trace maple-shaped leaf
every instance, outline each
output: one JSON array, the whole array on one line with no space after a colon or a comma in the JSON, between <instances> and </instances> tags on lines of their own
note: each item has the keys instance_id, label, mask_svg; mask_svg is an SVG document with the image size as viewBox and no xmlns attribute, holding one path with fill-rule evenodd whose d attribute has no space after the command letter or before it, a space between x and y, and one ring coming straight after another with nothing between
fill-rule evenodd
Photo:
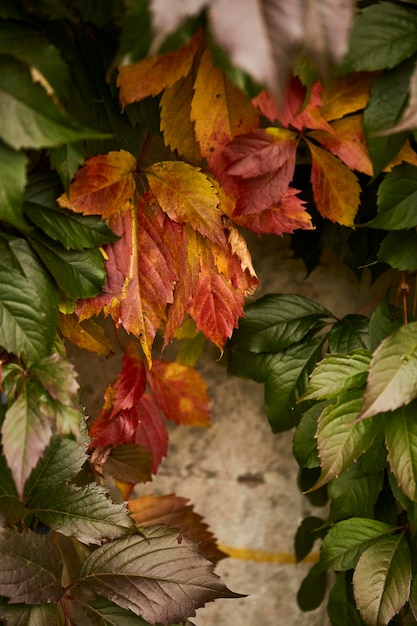
<instances>
[{"instance_id":1,"label":"maple-shaped leaf","mask_svg":"<svg viewBox=\"0 0 417 626\"><path fill-rule=\"evenodd\" d=\"M160 359L154 361L153 366L148 375L149 384L151 388L156 402L167 418L172 420L178 424L183 424L206 427L210 425L209 399L206 391L207 387L196 370L191 367L184 366L176 362L168 362Z\"/></svg>"},{"instance_id":2,"label":"maple-shaped leaf","mask_svg":"<svg viewBox=\"0 0 417 626\"><path fill-rule=\"evenodd\" d=\"M256 233L275 234L281 236L285 233L292 233L297 229L310 230L314 228L310 214L305 211L305 202L297 196L298 190L292 188L288 188L279 202L260 212L241 216L237 215L233 215L233 221L237 224L251 230Z\"/></svg>"},{"instance_id":3,"label":"maple-shaped leaf","mask_svg":"<svg viewBox=\"0 0 417 626\"><path fill-rule=\"evenodd\" d=\"M145 170L149 186L161 209L173 220L180 223L186 223L205 236L220 243L225 241L218 198L215 188L207 176L198 168L194 167L187 163L179 161L167 161L153 164Z\"/></svg>"},{"instance_id":4,"label":"maple-shaped leaf","mask_svg":"<svg viewBox=\"0 0 417 626\"><path fill-rule=\"evenodd\" d=\"M259 124L258 113L248 97L242 90L232 84L222 70L213 64L210 50L206 49L202 56L194 85L194 95L191 106L191 119L195 124L195 134L200 145L201 155L206 158L210 168L216 175L221 172L222 166L221 156L223 149L236 135L249 132L257 128Z\"/></svg>"},{"instance_id":5,"label":"maple-shaped leaf","mask_svg":"<svg viewBox=\"0 0 417 626\"><path fill-rule=\"evenodd\" d=\"M103 328L90 319L79 322L75 314L66 314L60 313L58 319L58 327L61 334L73 344L82 349L104 356L108 357L115 353L115 349L111 341L105 334Z\"/></svg>"},{"instance_id":6,"label":"maple-shaped leaf","mask_svg":"<svg viewBox=\"0 0 417 626\"><path fill-rule=\"evenodd\" d=\"M258 130L246 135L241 135L227 145L222 155L227 167L226 176L222 175L221 179L227 190L229 179L233 180L231 190L237 194L237 200L234 215L246 215L259 212L279 202L283 197L294 174L297 140L296 135L287 129L269 128Z\"/></svg>"},{"instance_id":7,"label":"maple-shaped leaf","mask_svg":"<svg viewBox=\"0 0 417 626\"><path fill-rule=\"evenodd\" d=\"M312 169L311 178L315 202L321 215L326 218L345 226L352 226L359 206L360 186L355 176L348 167L337 158L325 150L308 141L312 159Z\"/></svg>"},{"instance_id":8,"label":"maple-shaped leaf","mask_svg":"<svg viewBox=\"0 0 417 626\"><path fill-rule=\"evenodd\" d=\"M189 500L172 494L161 496L156 496L152 494L129 500L128 505L132 517L140 527L147 527L160 524L179 529L182 535L186 536L197 544L200 553L209 557L212 562L215 563L228 556L218 548L214 537L201 516L194 511L192 505L188 504Z\"/></svg>"},{"instance_id":9,"label":"maple-shaped leaf","mask_svg":"<svg viewBox=\"0 0 417 626\"><path fill-rule=\"evenodd\" d=\"M194 57L200 45L201 33L197 32L195 36L178 50L169 52L165 54L145 59L133 64L120 66L116 84L120 90L120 101L123 108L129 104L140 101L149 96L156 96L166 88L170 87L180 79L188 74L192 66Z\"/></svg>"},{"instance_id":10,"label":"maple-shaped leaf","mask_svg":"<svg viewBox=\"0 0 417 626\"><path fill-rule=\"evenodd\" d=\"M130 199L134 196L136 186L133 175L136 169L136 157L124 150L116 152L111 152L88 159L83 167L79 169L75 175L75 179L71 185L69 194L65 193L57 200L61 207L70 209L75 212L89 215L98 214L105 219L117 212L128 208Z\"/></svg>"}]
</instances>

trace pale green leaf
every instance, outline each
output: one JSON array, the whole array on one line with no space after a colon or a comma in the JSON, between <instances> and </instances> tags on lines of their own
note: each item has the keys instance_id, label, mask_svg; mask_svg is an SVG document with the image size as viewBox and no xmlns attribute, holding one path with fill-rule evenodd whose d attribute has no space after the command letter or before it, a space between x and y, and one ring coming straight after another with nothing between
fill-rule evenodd
<instances>
[{"instance_id":1,"label":"pale green leaf","mask_svg":"<svg viewBox=\"0 0 417 626\"><path fill-rule=\"evenodd\" d=\"M345 571L354 568L361 554L375 541L387 535L395 530L387 524L377 520L353 517L339 522L330 529L324 539L321 548L320 564L325 569L333 569L337 571Z\"/></svg>"},{"instance_id":2,"label":"pale green leaf","mask_svg":"<svg viewBox=\"0 0 417 626\"><path fill-rule=\"evenodd\" d=\"M228 589L214 573L212 563L199 555L197 545L184 536L179 540L178 531L160 526L155 526L143 531L143 535L134 534L102 545L89 555L82 565L79 577L79 587L87 586L97 593L121 607L130 610L152 624L159 622L166 625L172 622L180 622L195 614L195 609L214 599L224 597L240 597Z\"/></svg>"},{"instance_id":3,"label":"pale green leaf","mask_svg":"<svg viewBox=\"0 0 417 626\"><path fill-rule=\"evenodd\" d=\"M336 397L351 389L360 387L366 383L367 373L371 358L371 354L364 351L355 351L350 354L340 354L332 353L325 356L323 360L319 362L312 374L308 385L305 392L300 400L315 399L327 399Z\"/></svg>"},{"instance_id":4,"label":"pale green leaf","mask_svg":"<svg viewBox=\"0 0 417 626\"><path fill-rule=\"evenodd\" d=\"M2 174L0 181L0 221L8 223L18 228L27 229L28 225L24 219L23 210L23 194L26 178L27 156L23 153L16 152L0 141L0 166Z\"/></svg>"},{"instance_id":5,"label":"pale green leaf","mask_svg":"<svg viewBox=\"0 0 417 626\"><path fill-rule=\"evenodd\" d=\"M417 322L413 322L398 329L383 341L374 353L371 363L362 409L358 419L364 419L382 412L391 411L403 405L409 404L417 395L417 379L416 375L417 367Z\"/></svg>"},{"instance_id":6,"label":"pale green leaf","mask_svg":"<svg viewBox=\"0 0 417 626\"><path fill-rule=\"evenodd\" d=\"M411 559L407 541L404 535L398 534L382 538L368 547L359 558L353 577L353 584L355 601L363 619L370 626L385 626L403 606L408 599L411 581Z\"/></svg>"},{"instance_id":7,"label":"pale green leaf","mask_svg":"<svg viewBox=\"0 0 417 626\"><path fill-rule=\"evenodd\" d=\"M399 485L402 490L410 500L417 501L417 424L416 415L417 403L414 403L405 407L401 407L386 416L386 444L388 452L388 460L392 471Z\"/></svg>"},{"instance_id":8,"label":"pale green leaf","mask_svg":"<svg viewBox=\"0 0 417 626\"><path fill-rule=\"evenodd\" d=\"M50 537L27 531L20 533L16 530L0 529L0 556L1 560L0 577L0 594L10 599L12 603L38 604L56 602L61 598L63 591L61 587L62 563L59 551Z\"/></svg>"},{"instance_id":9,"label":"pale green leaf","mask_svg":"<svg viewBox=\"0 0 417 626\"><path fill-rule=\"evenodd\" d=\"M322 469L320 477L314 488L318 488L348 469L370 446L377 432L378 424L376 420L355 421L360 411L362 403L362 394L359 390L345 393L336 403L326 407L318 420L317 437L317 445Z\"/></svg>"}]
</instances>

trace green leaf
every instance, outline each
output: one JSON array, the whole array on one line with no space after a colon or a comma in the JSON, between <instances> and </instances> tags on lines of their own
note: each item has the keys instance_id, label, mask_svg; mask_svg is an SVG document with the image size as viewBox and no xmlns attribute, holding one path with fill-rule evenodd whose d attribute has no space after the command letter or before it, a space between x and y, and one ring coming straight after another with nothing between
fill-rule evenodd
<instances>
[{"instance_id":1,"label":"green leaf","mask_svg":"<svg viewBox=\"0 0 417 626\"><path fill-rule=\"evenodd\" d=\"M385 263L398 270L413 272L417 271L417 234L415 230L402 230L398 232L390 232L383 241L378 253L378 261Z\"/></svg>"},{"instance_id":2,"label":"green leaf","mask_svg":"<svg viewBox=\"0 0 417 626\"><path fill-rule=\"evenodd\" d=\"M30 370L31 374L37 379L50 396L64 404L74 404L78 407L77 397L79 386L76 380L77 373L73 364L56 352L34 363Z\"/></svg>"},{"instance_id":3,"label":"green leaf","mask_svg":"<svg viewBox=\"0 0 417 626\"><path fill-rule=\"evenodd\" d=\"M311 611L319 607L324 599L327 587L327 573L322 571L320 568L319 563L316 563L310 570L306 577L303 580L297 594L297 602L300 609L306 612Z\"/></svg>"},{"instance_id":4,"label":"green leaf","mask_svg":"<svg viewBox=\"0 0 417 626\"><path fill-rule=\"evenodd\" d=\"M350 47L343 63L344 70L367 71L379 70L387 68L392 68L411 56L417 51L416 33L417 29L417 12L410 7L398 5L392 2L383 2L366 8L357 15L350 38Z\"/></svg>"},{"instance_id":5,"label":"green leaf","mask_svg":"<svg viewBox=\"0 0 417 626\"><path fill-rule=\"evenodd\" d=\"M331 626L365 626L356 608L353 596L351 577L346 573L342 572L337 574L336 581L329 594L327 608L327 612L330 620Z\"/></svg>"},{"instance_id":6,"label":"green leaf","mask_svg":"<svg viewBox=\"0 0 417 626\"><path fill-rule=\"evenodd\" d=\"M13 478L19 495L22 495L25 483L32 470L35 466L50 440L52 433L50 421L40 412L38 395L31 386L27 385L18 397L7 411L1 430L3 449L8 465L12 472Z\"/></svg>"},{"instance_id":7,"label":"green leaf","mask_svg":"<svg viewBox=\"0 0 417 626\"><path fill-rule=\"evenodd\" d=\"M274 362L278 360L282 355L282 353L261 353L257 354L234 347L228 351L228 372L241 378L253 380L259 383L264 383L273 367Z\"/></svg>"},{"instance_id":8,"label":"green leaf","mask_svg":"<svg viewBox=\"0 0 417 626\"><path fill-rule=\"evenodd\" d=\"M3 124L0 131L1 138L14 149L29 148L35 149L52 146L91 137L102 137L101 133L80 127L57 107L41 85L33 82L29 69L14 59L4 56L0 56L0 117L8 120L8 124Z\"/></svg>"},{"instance_id":9,"label":"green leaf","mask_svg":"<svg viewBox=\"0 0 417 626\"><path fill-rule=\"evenodd\" d=\"M363 351L355 351L350 354L342 354L332 353L325 356L323 360L319 362L316 368L313 372L305 392L300 400L315 399L329 399L334 398L354 388L362 387L366 383L368 369L371 359L371 353Z\"/></svg>"},{"instance_id":10,"label":"green leaf","mask_svg":"<svg viewBox=\"0 0 417 626\"><path fill-rule=\"evenodd\" d=\"M87 557L81 568L79 587L86 586L119 606L130 610L152 624L158 622L165 624L172 622L179 622L195 614L195 609L217 598L242 597L228 589L213 572L213 564L199 555L197 545L184 536L179 540L178 531L160 526L156 526L143 530L143 536L135 534L104 544Z\"/></svg>"},{"instance_id":11,"label":"green leaf","mask_svg":"<svg viewBox=\"0 0 417 626\"><path fill-rule=\"evenodd\" d=\"M370 350L369 333L369 318L361 315L353 314L348 314L333 325L329 335L329 351L333 353L349 353L355 350Z\"/></svg>"},{"instance_id":12,"label":"green leaf","mask_svg":"<svg viewBox=\"0 0 417 626\"><path fill-rule=\"evenodd\" d=\"M100 544L104 538L113 539L133 531L134 525L124 505L114 504L107 498L105 489L92 483L84 487L77 487L71 484L54 486L47 490L37 491L36 495L32 493L29 504L32 511L42 522L56 531L68 536L73 536L81 542L88 544Z\"/></svg>"},{"instance_id":13,"label":"green leaf","mask_svg":"<svg viewBox=\"0 0 417 626\"><path fill-rule=\"evenodd\" d=\"M321 548L321 552L320 563L323 569L333 569L337 571L346 571L354 568L360 556L372 543L381 538L396 530L389 525L377 520L353 517L339 522L332 527L324 538Z\"/></svg>"},{"instance_id":14,"label":"green leaf","mask_svg":"<svg viewBox=\"0 0 417 626\"><path fill-rule=\"evenodd\" d=\"M385 411L391 411L403 405L409 404L417 395L417 379L415 375L417 364L417 322L413 322L405 326L402 326L383 341L374 353L371 363L362 411L358 419L364 419Z\"/></svg>"},{"instance_id":15,"label":"green leaf","mask_svg":"<svg viewBox=\"0 0 417 626\"><path fill-rule=\"evenodd\" d=\"M323 519L314 516L310 516L303 519L297 530L294 543L296 559L297 563L301 561L311 552L316 541L324 536L325 532L323 528L326 525Z\"/></svg>"},{"instance_id":16,"label":"green leaf","mask_svg":"<svg viewBox=\"0 0 417 626\"><path fill-rule=\"evenodd\" d=\"M386 625L402 607L408 599L411 581L411 557L405 536L396 534L391 536L382 538L367 548L359 558L353 577L353 585L356 604L365 622L371 626Z\"/></svg>"},{"instance_id":17,"label":"green leaf","mask_svg":"<svg viewBox=\"0 0 417 626\"><path fill-rule=\"evenodd\" d=\"M2 528L0 532L0 554L2 566L0 570L0 594L10 599L10 603L38 604L56 602L61 598L63 591L61 587L62 563L59 551L50 537L37 534L31 531L20 533L16 531Z\"/></svg>"},{"instance_id":18,"label":"green leaf","mask_svg":"<svg viewBox=\"0 0 417 626\"><path fill-rule=\"evenodd\" d=\"M320 319L331 317L331 313L319 304L304 297L293 294L270 294L247 306L245 310L245 317L239 320L239 328L233 335L231 342L231 348L258 353L275 353L283 350L303 339L316 325Z\"/></svg>"},{"instance_id":19,"label":"green leaf","mask_svg":"<svg viewBox=\"0 0 417 626\"><path fill-rule=\"evenodd\" d=\"M112 449L103 466L103 471L105 475L109 474L115 478L122 481L134 483L146 482L152 480L152 455L144 446L133 444L127 444L125 445L119 445Z\"/></svg>"},{"instance_id":20,"label":"green leaf","mask_svg":"<svg viewBox=\"0 0 417 626\"><path fill-rule=\"evenodd\" d=\"M377 500L383 486L384 475L383 471L376 473L364 473L359 463L356 463L338 477L330 481L328 485L328 493L330 500L330 507L329 522L333 522L353 516L357 517L368 514Z\"/></svg>"},{"instance_id":21,"label":"green leaf","mask_svg":"<svg viewBox=\"0 0 417 626\"><path fill-rule=\"evenodd\" d=\"M265 410L273 432L281 432L293 428L299 421L300 415L296 408L297 401L303 393L306 387L309 375L321 355L324 338L320 337L289 348L284 352L275 355L275 359L271 361L271 370L265 382Z\"/></svg>"},{"instance_id":22,"label":"green leaf","mask_svg":"<svg viewBox=\"0 0 417 626\"><path fill-rule=\"evenodd\" d=\"M360 411L362 404L362 393L358 391L353 391L342 395L336 403L325 408L318 420L317 437L317 444L321 462L322 472L314 488L318 488L348 469L370 446L377 432L378 424L377 420L354 421Z\"/></svg>"},{"instance_id":23,"label":"green leaf","mask_svg":"<svg viewBox=\"0 0 417 626\"><path fill-rule=\"evenodd\" d=\"M54 341L58 309L58 294L48 274L33 253L25 240L15 237L8 237L6 242L12 256L23 269L24 274L18 271L12 271L3 267L0 259L0 345L7 351L19 356L23 355L34 361L50 353Z\"/></svg>"},{"instance_id":24,"label":"green leaf","mask_svg":"<svg viewBox=\"0 0 417 626\"><path fill-rule=\"evenodd\" d=\"M26 176L27 158L25 154L17 152L0 141L0 166L2 174L0 181L0 220L23 230L27 230L28 226L24 218L23 211L23 191L26 180Z\"/></svg>"},{"instance_id":25,"label":"green leaf","mask_svg":"<svg viewBox=\"0 0 417 626\"><path fill-rule=\"evenodd\" d=\"M149 623L144 620L130 611L124 609L104 599L99 599L88 603L84 608L86 613L92 622L93 626L122 626L149 626ZM169 626L193 626L191 622L188 620L185 622L181 622L181 624L172 624Z\"/></svg>"},{"instance_id":26,"label":"green leaf","mask_svg":"<svg viewBox=\"0 0 417 626\"><path fill-rule=\"evenodd\" d=\"M0 619L5 620L6 626L49 626L53 624L57 626L63 623L60 617L57 604L47 604L29 605L19 604L13 605L0 603Z\"/></svg>"},{"instance_id":27,"label":"green leaf","mask_svg":"<svg viewBox=\"0 0 417 626\"><path fill-rule=\"evenodd\" d=\"M371 317L369 330L372 349L375 350L383 340L403 325L403 315L401 309L391 304L386 300L383 300L377 307Z\"/></svg>"},{"instance_id":28,"label":"green leaf","mask_svg":"<svg viewBox=\"0 0 417 626\"><path fill-rule=\"evenodd\" d=\"M13 526L19 521L25 518L27 511L19 499L15 484L10 471L6 463L6 460L4 456L0 456L0 522L2 526Z\"/></svg>"},{"instance_id":29,"label":"green leaf","mask_svg":"<svg viewBox=\"0 0 417 626\"><path fill-rule=\"evenodd\" d=\"M293 454L300 467L309 468L319 467L320 463L317 448L317 442L315 437L317 428L317 421L324 408L328 406L328 401L315 404L304 413L294 432L293 447Z\"/></svg>"},{"instance_id":30,"label":"green leaf","mask_svg":"<svg viewBox=\"0 0 417 626\"><path fill-rule=\"evenodd\" d=\"M122 65L131 64L140 60L147 56L152 40L152 33L151 14L149 4L146 0L125 0L125 11L121 27L120 47L118 53Z\"/></svg>"},{"instance_id":31,"label":"green leaf","mask_svg":"<svg viewBox=\"0 0 417 626\"><path fill-rule=\"evenodd\" d=\"M104 267L104 259L100 251L94 248L85 250L67 250L60 245L47 238L37 234L30 236L29 241L62 290L71 298L76 299L92 297L100 293L103 287L106 274Z\"/></svg>"},{"instance_id":32,"label":"green leaf","mask_svg":"<svg viewBox=\"0 0 417 626\"><path fill-rule=\"evenodd\" d=\"M417 423L415 418L416 414L417 403L416 402L405 407L401 407L386 416L386 444L388 452L388 458L391 469L399 485L402 490L410 500L417 501Z\"/></svg>"},{"instance_id":33,"label":"green leaf","mask_svg":"<svg viewBox=\"0 0 417 626\"><path fill-rule=\"evenodd\" d=\"M405 141L408 133L403 132L381 136L377 136L379 132L392 128L400 119L408 97L410 77L415 65L407 62L401 66L381 74L374 83L371 92L371 96L364 113L364 126L369 150L373 163L375 176L383 170L398 153Z\"/></svg>"},{"instance_id":34,"label":"green leaf","mask_svg":"<svg viewBox=\"0 0 417 626\"><path fill-rule=\"evenodd\" d=\"M56 170L60 178L65 191L68 192L70 184L73 178L75 173L85 160L82 142L72 142L74 143L61 145L57 147L49 149L49 153L51 162L51 167Z\"/></svg>"},{"instance_id":35,"label":"green leaf","mask_svg":"<svg viewBox=\"0 0 417 626\"><path fill-rule=\"evenodd\" d=\"M417 223L417 218L413 210L417 197L417 167L407 163L403 163L388 173L378 188L378 214L369 224L370 227L381 228L388 230L400 230L414 227Z\"/></svg>"}]
</instances>

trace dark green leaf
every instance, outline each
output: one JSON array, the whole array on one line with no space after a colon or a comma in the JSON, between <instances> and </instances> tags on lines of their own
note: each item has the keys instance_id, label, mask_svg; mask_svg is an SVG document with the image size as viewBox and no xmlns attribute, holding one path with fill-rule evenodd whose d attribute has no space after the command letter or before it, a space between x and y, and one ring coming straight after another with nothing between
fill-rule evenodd
<instances>
[{"instance_id":1,"label":"dark green leaf","mask_svg":"<svg viewBox=\"0 0 417 626\"><path fill-rule=\"evenodd\" d=\"M333 569L337 571L346 571L354 568L361 554L374 542L384 537L396 529L386 524L376 520L364 518L353 518L338 522L330 529L323 541L321 548L321 554L320 563L323 569Z\"/></svg>"},{"instance_id":2,"label":"dark green leaf","mask_svg":"<svg viewBox=\"0 0 417 626\"><path fill-rule=\"evenodd\" d=\"M379 70L387 68L392 68L411 56L417 51L416 33L417 29L417 11L410 7L398 5L393 2L382 2L366 8L356 17L350 41L350 48L343 64L344 70L368 71Z\"/></svg>"},{"instance_id":3,"label":"dark green leaf","mask_svg":"<svg viewBox=\"0 0 417 626\"><path fill-rule=\"evenodd\" d=\"M199 555L197 545L184 536L179 540L177 531L160 526L155 526L143 531L143 535L134 534L105 544L89 555L81 566L79 587L86 586L121 607L129 610L151 623L160 622L166 625L172 622L179 622L195 614L195 609L216 598L240 597L228 589L213 572L213 564Z\"/></svg>"},{"instance_id":4,"label":"dark green leaf","mask_svg":"<svg viewBox=\"0 0 417 626\"><path fill-rule=\"evenodd\" d=\"M273 362L277 360L277 353L262 353L256 354L252 352L233 347L228 352L228 371L235 376L253 380L259 383L265 382L273 366Z\"/></svg>"},{"instance_id":5,"label":"dark green leaf","mask_svg":"<svg viewBox=\"0 0 417 626\"><path fill-rule=\"evenodd\" d=\"M374 168L374 175L379 174L392 159L396 156L403 145L408 133L404 132L382 136L378 136L379 132L392 128L400 119L408 96L410 76L414 68L414 63L406 63L398 68L382 73L376 80L372 88L370 99L364 113L364 126L368 145Z\"/></svg>"},{"instance_id":6,"label":"dark green leaf","mask_svg":"<svg viewBox=\"0 0 417 626\"><path fill-rule=\"evenodd\" d=\"M356 517L367 514L372 511L372 507L376 502L383 486L384 475L383 471L376 473L364 473L359 463L356 463L337 478L335 478L328 483L328 493L330 500L330 509L329 522L333 522L353 516Z\"/></svg>"},{"instance_id":7,"label":"dark green leaf","mask_svg":"<svg viewBox=\"0 0 417 626\"><path fill-rule=\"evenodd\" d=\"M386 300L383 300L376 308L371 318L369 330L372 349L375 350L383 340L394 332L395 330L403 325L403 317L401 309L391 304Z\"/></svg>"},{"instance_id":8,"label":"dark green leaf","mask_svg":"<svg viewBox=\"0 0 417 626\"><path fill-rule=\"evenodd\" d=\"M22 229L26 230L28 226L24 218L23 211L23 191L26 179L26 174L27 158L25 154L17 152L0 141L0 166L2 174L0 181L0 220Z\"/></svg>"},{"instance_id":9,"label":"dark green leaf","mask_svg":"<svg viewBox=\"0 0 417 626\"><path fill-rule=\"evenodd\" d=\"M0 524L3 526L12 526L22 519L26 516L26 511L18 496L15 484L12 477L10 470L8 467L4 456L0 456Z\"/></svg>"},{"instance_id":10,"label":"dark green leaf","mask_svg":"<svg viewBox=\"0 0 417 626\"><path fill-rule=\"evenodd\" d=\"M51 538L29 531L22 533L12 530L0 529L0 553L2 565L0 569L0 594L8 598L13 603L38 604L56 602L61 598L63 591L61 587L62 563L59 552Z\"/></svg>"},{"instance_id":11,"label":"dark green leaf","mask_svg":"<svg viewBox=\"0 0 417 626\"><path fill-rule=\"evenodd\" d=\"M130 611L124 609L104 599L100 599L98 600L92 601L85 605L85 611L89 618L91 619L93 626L149 626L149 623L144 620ZM194 626L188 619L186 622L181 622L181 624L172 624L169 626Z\"/></svg>"},{"instance_id":12,"label":"dark green leaf","mask_svg":"<svg viewBox=\"0 0 417 626\"><path fill-rule=\"evenodd\" d=\"M333 325L329 335L329 348L330 352L339 353L349 353L355 350L370 350L369 329L369 318L361 315L353 314L348 314Z\"/></svg>"},{"instance_id":13,"label":"dark green leaf","mask_svg":"<svg viewBox=\"0 0 417 626\"><path fill-rule=\"evenodd\" d=\"M151 13L147 0L125 0L125 13L122 20L121 29L120 45L118 53L121 65L131 64L146 57L150 47L152 39Z\"/></svg>"},{"instance_id":14,"label":"dark green leaf","mask_svg":"<svg viewBox=\"0 0 417 626\"><path fill-rule=\"evenodd\" d=\"M1 126L0 135L5 142L17 150L21 148L37 148L53 146L63 143L91 137L101 137L101 133L80 127L57 107L41 85L33 82L29 69L10 57L0 56L0 115L3 119L7 119L8 123Z\"/></svg>"},{"instance_id":15,"label":"dark green leaf","mask_svg":"<svg viewBox=\"0 0 417 626\"><path fill-rule=\"evenodd\" d=\"M411 581L411 559L406 536L397 534L382 538L368 547L359 558L353 577L353 585L356 604L365 622L371 626L385 625L398 613L408 599Z\"/></svg>"},{"instance_id":16,"label":"dark green leaf","mask_svg":"<svg viewBox=\"0 0 417 626\"><path fill-rule=\"evenodd\" d=\"M417 167L403 162L400 166L395 167L385 178L380 185L378 191L378 214L369 225L370 227L383 228L389 230L399 230L414 227L417 223L417 218L413 210L417 196Z\"/></svg>"},{"instance_id":17,"label":"dark green leaf","mask_svg":"<svg viewBox=\"0 0 417 626\"><path fill-rule=\"evenodd\" d=\"M389 265L394 268L399 270L413 272L417 271L417 234L415 230L402 230L398 232L390 232L382 243L378 255L378 260Z\"/></svg>"},{"instance_id":18,"label":"dark green leaf","mask_svg":"<svg viewBox=\"0 0 417 626\"><path fill-rule=\"evenodd\" d=\"M306 390L301 399L329 399L334 398L354 388L362 387L366 382L368 369L371 359L371 353L363 351L355 351L350 354L342 354L332 353L325 356L323 360L319 362L312 374Z\"/></svg>"},{"instance_id":19,"label":"dark green leaf","mask_svg":"<svg viewBox=\"0 0 417 626\"><path fill-rule=\"evenodd\" d=\"M321 570L318 563L312 567L307 575L303 580L297 594L297 603L301 610L307 612L318 608L324 599L327 587L327 573Z\"/></svg>"},{"instance_id":20,"label":"dark green leaf","mask_svg":"<svg viewBox=\"0 0 417 626\"><path fill-rule=\"evenodd\" d=\"M401 489L410 500L417 501L417 427L416 414L417 402L414 402L406 407L401 407L386 416L386 443L390 467Z\"/></svg>"},{"instance_id":21,"label":"dark green leaf","mask_svg":"<svg viewBox=\"0 0 417 626\"><path fill-rule=\"evenodd\" d=\"M247 306L245 310L245 317L240 319L239 328L233 335L231 342L232 351L235 348L256 353L276 353L303 339L316 325L320 319L331 317L331 313L319 304L301 296L293 294L270 294Z\"/></svg>"},{"instance_id":22,"label":"dark green leaf","mask_svg":"<svg viewBox=\"0 0 417 626\"><path fill-rule=\"evenodd\" d=\"M297 530L294 543L295 549L295 553L297 562L301 561L310 553L313 548L315 541L323 537L325 533L323 527L325 523L323 519L314 516L310 516L303 519L303 520Z\"/></svg>"},{"instance_id":23,"label":"dark green leaf","mask_svg":"<svg viewBox=\"0 0 417 626\"><path fill-rule=\"evenodd\" d=\"M300 467L308 468L319 467L320 463L317 448L317 441L315 437L317 428L317 421L324 408L328 406L328 402L321 402L314 405L304 413L294 432L293 447L294 456Z\"/></svg>"},{"instance_id":24,"label":"dark green leaf","mask_svg":"<svg viewBox=\"0 0 417 626\"><path fill-rule=\"evenodd\" d=\"M52 625L57 626L63 623L59 613L57 604L41 604L35 605L15 604L4 604L0 602L0 619L5 620L6 626L50 626Z\"/></svg>"},{"instance_id":25,"label":"dark green leaf","mask_svg":"<svg viewBox=\"0 0 417 626\"><path fill-rule=\"evenodd\" d=\"M271 370L265 382L265 410L273 432L281 432L293 428L298 422L300 418L300 413L296 408L297 401L304 392L308 381L308 377L321 355L324 338L320 337L305 342L299 345L288 348L285 352L276 354L275 359L271 361Z\"/></svg>"},{"instance_id":26,"label":"dark green leaf","mask_svg":"<svg viewBox=\"0 0 417 626\"><path fill-rule=\"evenodd\" d=\"M152 480L152 455L144 446L133 444L127 445L119 445L112 449L103 466L103 470L106 475L109 474L115 478L126 482L135 483L146 482Z\"/></svg>"},{"instance_id":27,"label":"dark green leaf","mask_svg":"<svg viewBox=\"0 0 417 626\"><path fill-rule=\"evenodd\" d=\"M311 491L316 483L320 475L320 467L306 468L302 467L299 473L298 482L300 491L306 496L311 504L316 507L320 507L324 506L328 503L327 488L327 484L315 491Z\"/></svg>"},{"instance_id":28,"label":"dark green leaf","mask_svg":"<svg viewBox=\"0 0 417 626\"><path fill-rule=\"evenodd\" d=\"M83 146L81 142L73 142L75 143L61 145L55 148L50 148L49 153L51 161L51 167L56 170L60 178L65 191L68 192L69 186L77 170L84 162L84 157Z\"/></svg>"},{"instance_id":29,"label":"dark green leaf","mask_svg":"<svg viewBox=\"0 0 417 626\"><path fill-rule=\"evenodd\" d=\"M34 234L29 239L31 244L60 287L70 298L77 299L92 297L100 293L103 287L106 274L104 267L104 259L100 251L94 248L85 250L67 250L49 238Z\"/></svg>"},{"instance_id":30,"label":"dark green leaf","mask_svg":"<svg viewBox=\"0 0 417 626\"><path fill-rule=\"evenodd\" d=\"M134 525L125 507L118 504L112 504L106 495L106 490L92 483L84 487L76 487L70 484L55 486L32 495L30 501L32 511L42 523L67 536L73 536L83 543L92 544L100 544L103 538L114 539L134 530Z\"/></svg>"},{"instance_id":31,"label":"dark green leaf","mask_svg":"<svg viewBox=\"0 0 417 626\"><path fill-rule=\"evenodd\" d=\"M337 574L336 581L329 594L327 609L328 615L330 620L331 626L365 626L356 608L352 591L352 585L351 576L347 573L341 572Z\"/></svg>"}]
</instances>

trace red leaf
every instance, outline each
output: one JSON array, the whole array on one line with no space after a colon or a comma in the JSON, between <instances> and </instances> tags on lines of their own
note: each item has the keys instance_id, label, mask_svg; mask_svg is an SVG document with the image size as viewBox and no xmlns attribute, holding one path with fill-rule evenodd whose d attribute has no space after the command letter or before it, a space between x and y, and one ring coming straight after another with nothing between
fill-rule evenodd
<instances>
[{"instance_id":1,"label":"red leaf","mask_svg":"<svg viewBox=\"0 0 417 626\"><path fill-rule=\"evenodd\" d=\"M206 391L207 387L195 369L191 367L184 366L176 362L168 362L161 360L155 360L147 377L156 402L160 408L168 418L179 424L183 424L206 427L210 425L210 418L209 399Z\"/></svg>"},{"instance_id":2,"label":"red leaf","mask_svg":"<svg viewBox=\"0 0 417 626\"><path fill-rule=\"evenodd\" d=\"M155 475L163 458L167 455L168 441L168 433L159 409L153 397L146 392L141 398L137 407L138 423L134 439L134 443L142 445L152 454L152 471Z\"/></svg>"},{"instance_id":3,"label":"red leaf","mask_svg":"<svg viewBox=\"0 0 417 626\"><path fill-rule=\"evenodd\" d=\"M136 342L130 342L127 346L122 361L122 369L113 386L115 390L113 409L109 419L117 413L136 406L145 391L146 385L146 372L145 365L139 354Z\"/></svg>"}]
</instances>

